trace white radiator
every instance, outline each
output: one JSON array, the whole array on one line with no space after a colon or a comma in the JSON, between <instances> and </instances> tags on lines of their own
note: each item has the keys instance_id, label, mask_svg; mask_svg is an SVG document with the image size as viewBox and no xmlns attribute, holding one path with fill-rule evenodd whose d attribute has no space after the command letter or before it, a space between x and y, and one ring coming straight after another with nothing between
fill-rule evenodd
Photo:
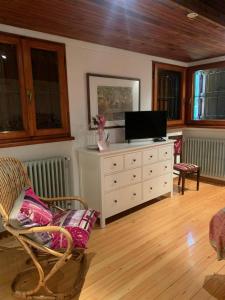
<instances>
[{"instance_id":1,"label":"white radiator","mask_svg":"<svg viewBox=\"0 0 225 300\"><path fill-rule=\"evenodd\" d=\"M47 197L56 197L67 196L70 194L69 169L69 164L70 158L66 157L53 157L49 158L29 161L25 161L24 163L27 167L28 175L32 183L35 193L40 196ZM62 208L66 208L71 206L71 203L66 203L62 201L60 202L55 203Z\"/></svg>"},{"instance_id":2,"label":"white radiator","mask_svg":"<svg viewBox=\"0 0 225 300\"><path fill-rule=\"evenodd\" d=\"M201 175L208 177L213 177L220 178L225 180L225 139L208 138L200 137L186 137L184 140L184 144L183 151L184 149L183 158L183 162L193 163L199 165L201 169Z\"/></svg>"}]
</instances>

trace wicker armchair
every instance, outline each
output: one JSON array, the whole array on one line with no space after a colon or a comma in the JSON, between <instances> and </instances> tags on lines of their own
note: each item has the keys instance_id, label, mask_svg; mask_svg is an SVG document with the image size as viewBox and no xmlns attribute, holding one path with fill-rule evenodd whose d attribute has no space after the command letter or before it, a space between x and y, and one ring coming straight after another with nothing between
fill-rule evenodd
<instances>
[{"instance_id":1,"label":"wicker armchair","mask_svg":"<svg viewBox=\"0 0 225 300\"><path fill-rule=\"evenodd\" d=\"M9 223L9 215L15 201L24 187L32 185L31 184L23 164L19 161L13 158L0 158L0 215L2 216L4 228L9 232L17 239L29 256L34 265L33 268L37 270L39 279L37 285L33 289L25 291L18 290L16 286L20 276L31 269L30 265L26 270L17 275L12 285L12 290L15 296L19 298L26 299L71 299L76 292L76 286L73 290L69 290L68 293L62 293L58 294L48 288L48 282L51 277L67 263L67 261L73 258L81 262L84 261L84 249L73 249L72 242L72 238L69 232L63 228L58 226L50 226L34 227L26 229L14 229ZM67 238L67 248L59 251L53 250L30 239L26 234L41 232L56 232L56 231L60 232ZM49 204L53 204L56 201L61 201L72 200L79 201L86 209L88 205L79 197L66 197L64 198L40 198ZM47 259L44 261L51 261L54 265L46 275L43 264L43 255Z\"/></svg>"}]
</instances>

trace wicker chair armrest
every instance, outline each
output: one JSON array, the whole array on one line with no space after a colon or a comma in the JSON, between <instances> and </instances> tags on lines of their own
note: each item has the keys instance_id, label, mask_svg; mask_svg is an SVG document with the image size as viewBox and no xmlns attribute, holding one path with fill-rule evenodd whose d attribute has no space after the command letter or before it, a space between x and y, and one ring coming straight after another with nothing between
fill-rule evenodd
<instances>
[{"instance_id":1,"label":"wicker chair armrest","mask_svg":"<svg viewBox=\"0 0 225 300\"><path fill-rule=\"evenodd\" d=\"M86 202L84 198L83 200L83 198L79 196L74 196L68 197L64 196L66 197L52 197L50 198L42 197L39 198L45 202L50 203L56 201L77 201L81 203L86 210L88 207L87 203Z\"/></svg>"},{"instance_id":2,"label":"wicker chair armrest","mask_svg":"<svg viewBox=\"0 0 225 300\"><path fill-rule=\"evenodd\" d=\"M8 225L6 225L5 228L14 235L18 236L18 237L22 235L23 237L24 235L27 240L27 236L25 235L29 234L41 232L60 232L66 237L67 241L67 247L64 253L66 255L70 254L72 252L73 248L73 240L71 235L67 230L62 227L58 226L50 226L52 225L46 226L40 226L22 229L16 229ZM38 244L36 242L32 242L32 245ZM56 252L58 251L54 251L52 252Z\"/></svg>"}]
</instances>

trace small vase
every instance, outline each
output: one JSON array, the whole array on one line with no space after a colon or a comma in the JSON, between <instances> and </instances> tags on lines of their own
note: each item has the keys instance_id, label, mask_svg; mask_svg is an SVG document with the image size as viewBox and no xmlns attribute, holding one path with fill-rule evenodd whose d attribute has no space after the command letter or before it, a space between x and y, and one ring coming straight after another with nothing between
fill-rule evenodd
<instances>
[{"instance_id":1,"label":"small vase","mask_svg":"<svg viewBox=\"0 0 225 300\"><path fill-rule=\"evenodd\" d=\"M104 128L100 127L98 129L98 140L102 142L103 140L104 142L105 136Z\"/></svg>"}]
</instances>

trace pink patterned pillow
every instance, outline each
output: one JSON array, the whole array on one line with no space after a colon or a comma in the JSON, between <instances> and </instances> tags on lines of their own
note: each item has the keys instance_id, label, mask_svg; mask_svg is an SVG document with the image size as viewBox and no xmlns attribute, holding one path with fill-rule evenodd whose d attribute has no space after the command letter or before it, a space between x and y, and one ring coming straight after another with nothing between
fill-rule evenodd
<instances>
[{"instance_id":1,"label":"pink patterned pillow","mask_svg":"<svg viewBox=\"0 0 225 300\"><path fill-rule=\"evenodd\" d=\"M89 238L90 233L99 214L97 211L88 209L89 210L71 210L58 213L53 217L53 221L51 225L61 226L62 227L69 231L72 237L73 241L73 248L85 248ZM65 237L62 233L58 232L52 232L52 240L50 244L50 248L55 249L67 248L67 241Z\"/></svg>"},{"instance_id":2,"label":"pink patterned pillow","mask_svg":"<svg viewBox=\"0 0 225 300\"><path fill-rule=\"evenodd\" d=\"M12 210L9 217L11 225L17 228L24 227L43 226L48 224L52 221L53 217L51 212L47 205L41 201L37 195L36 195L31 187L28 187L23 190L20 195L15 202Z\"/></svg>"}]
</instances>

